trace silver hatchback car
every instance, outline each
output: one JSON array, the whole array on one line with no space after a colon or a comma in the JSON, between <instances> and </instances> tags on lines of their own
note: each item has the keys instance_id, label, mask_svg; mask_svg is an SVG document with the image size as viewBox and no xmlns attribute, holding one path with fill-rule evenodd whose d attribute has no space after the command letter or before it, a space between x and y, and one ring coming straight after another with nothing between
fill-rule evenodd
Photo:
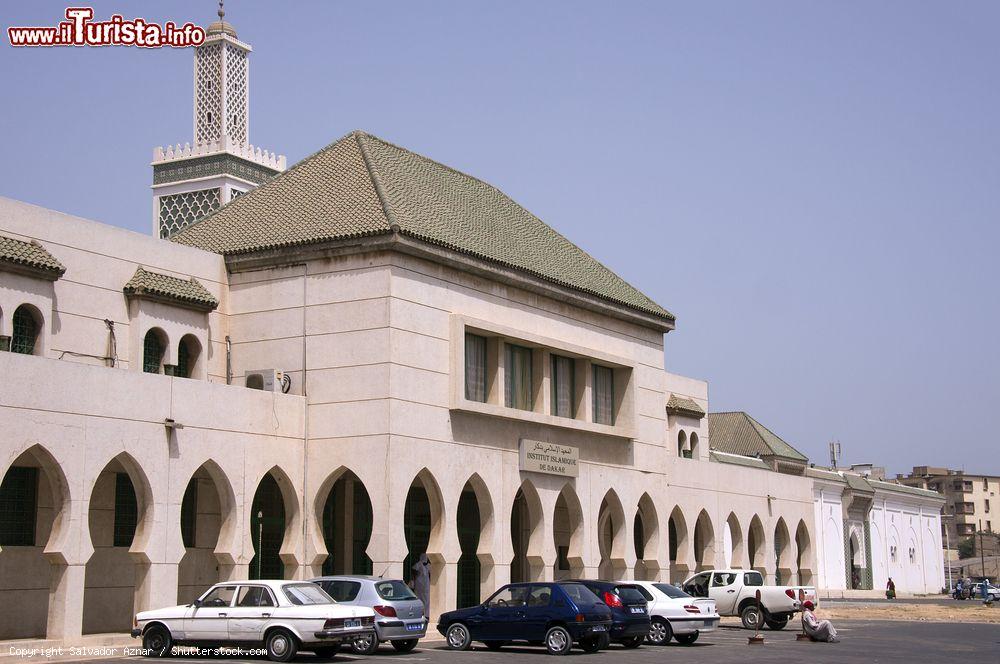
<instances>
[{"instance_id":1,"label":"silver hatchback car","mask_svg":"<svg viewBox=\"0 0 1000 664\"><path fill-rule=\"evenodd\" d=\"M362 638L353 642L352 649L356 654L372 654L377 650L379 643L388 641L399 652L410 652L426 634L428 621L424 614L423 603L402 580L359 575L336 575L315 578L310 581L317 584L339 603L372 608L375 612L375 638Z\"/></svg>"}]
</instances>

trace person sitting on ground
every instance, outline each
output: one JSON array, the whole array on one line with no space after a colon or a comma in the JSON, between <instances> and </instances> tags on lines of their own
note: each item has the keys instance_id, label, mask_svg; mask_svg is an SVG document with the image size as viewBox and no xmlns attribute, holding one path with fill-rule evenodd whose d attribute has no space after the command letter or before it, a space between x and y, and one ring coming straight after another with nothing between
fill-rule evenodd
<instances>
[{"instance_id":1,"label":"person sitting on ground","mask_svg":"<svg viewBox=\"0 0 1000 664\"><path fill-rule=\"evenodd\" d=\"M802 619L803 629L812 641L835 643L839 641L836 631L830 620L821 620L817 618L814 612L814 603L808 600L803 603Z\"/></svg>"}]
</instances>

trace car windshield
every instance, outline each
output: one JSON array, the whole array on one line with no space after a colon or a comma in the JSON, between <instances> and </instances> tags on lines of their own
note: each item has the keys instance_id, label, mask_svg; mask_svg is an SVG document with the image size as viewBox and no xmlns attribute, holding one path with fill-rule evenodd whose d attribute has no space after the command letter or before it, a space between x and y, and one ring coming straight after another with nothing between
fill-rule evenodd
<instances>
[{"instance_id":1,"label":"car windshield","mask_svg":"<svg viewBox=\"0 0 1000 664\"><path fill-rule=\"evenodd\" d=\"M671 598L687 598L691 597L690 595L674 585L665 583L657 583L653 586Z\"/></svg>"},{"instance_id":2,"label":"car windshield","mask_svg":"<svg viewBox=\"0 0 1000 664\"><path fill-rule=\"evenodd\" d=\"M396 580L389 580L387 581L379 581L375 583L375 588L378 595L385 600L413 600L417 599L416 595L402 581Z\"/></svg>"},{"instance_id":3,"label":"car windshield","mask_svg":"<svg viewBox=\"0 0 1000 664\"><path fill-rule=\"evenodd\" d=\"M578 583L561 583L560 586L567 594L578 606L582 604L594 604L602 602L596 595L583 585Z\"/></svg>"},{"instance_id":4,"label":"car windshield","mask_svg":"<svg viewBox=\"0 0 1000 664\"><path fill-rule=\"evenodd\" d=\"M282 590L286 598L294 605L306 605L329 604L334 603L333 598L328 595L322 588L312 583L299 583L293 584L283 585Z\"/></svg>"}]
</instances>

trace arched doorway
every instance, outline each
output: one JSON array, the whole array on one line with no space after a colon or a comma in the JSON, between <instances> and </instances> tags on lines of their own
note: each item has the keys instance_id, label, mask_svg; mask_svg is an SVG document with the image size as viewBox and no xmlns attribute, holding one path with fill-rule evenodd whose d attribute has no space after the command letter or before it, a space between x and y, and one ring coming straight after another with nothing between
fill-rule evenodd
<instances>
[{"instance_id":1,"label":"arched doorway","mask_svg":"<svg viewBox=\"0 0 1000 664\"><path fill-rule=\"evenodd\" d=\"M543 573L543 567L539 534L542 520L542 512L541 503L536 490L530 481L525 481L517 492L512 506L510 523L511 531L511 541L515 553L510 567L511 582L523 582L541 580Z\"/></svg>"},{"instance_id":2,"label":"arched doorway","mask_svg":"<svg viewBox=\"0 0 1000 664\"><path fill-rule=\"evenodd\" d=\"M610 489L603 499L599 510L597 523L598 527L598 543L601 557L598 572L601 579L617 580L625 578L626 565L624 557L625 541L625 515L620 499L614 490Z\"/></svg>"},{"instance_id":3,"label":"arched doorway","mask_svg":"<svg viewBox=\"0 0 1000 664\"><path fill-rule=\"evenodd\" d=\"M223 532L229 533L234 526L233 508L234 502L232 490L220 468L213 461L208 461L194 472L186 487L181 506L180 527L185 553L178 566L178 601L185 604L197 598L208 588L226 577L216 553Z\"/></svg>"},{"instance_id":4,"label":"arched doorway","mask_svg":"<svg viewBox=\"0 0 1000 664\"><path fill-rule=\"evenodd\" d=\"M775 568L775 584L780 585L791 583L791 568L790 551L791 547L789 531L784 519L779 517L778 521L775 527L774 538Z\"/></svg>"},{"instance_id":5,"label":"arched doorway","mask_svg":"<svg viewBox=\"0 0 1000 664\"><path fill-rule=\"evenodd\" d=\"M129 631L135 606L136 582L141 570L129 551L143 549L146 527L144 521L150 500L148 485L137 463L127 454L123 453L108 463L98 475L90 496L88 517L91 540L94 551L86 564L82 630L85 634Z\"/></svg>"},{"instance_id":6,"label":"arched doorway","mask_svg":"<svg viewBox=\"0 0 1000 664\"><path fill-rule=\"evenodd\" d=\"M765 563L765 532L760 518L756 514L752 517L748 531L747 540L748 557L750 568L760 572L765 579L767 574Z\"/></svg>"},{"instance_id":7,"label":"arched doorway","mask_svg":"<svg viewBox=\"0 0 1000 664\"><path fill-rule=\"evenodd\" d=\"M804 520L800 520L796 530L796 565L798 577L797 583L800 585L812 585L813 581L813 555L811 547L811 539L806 525Z\"/></svg>"},{"instance_id":8,"label":"arched doorway","mask_svg":"<svg viewBox=\"0 0 1000 664\"><path fill-rule=\"evenodd\" d=\"M850 571L849 586L852 589L862 589L862 552L860 543L856 532L851 532L849 540L849 573ZM895 538L890 535L890 563L894 562L897 555L897 547Z\"/></svg>"},{"instance_id":9,"label":"arched doorway","mask_svg":"<svg viewBox=\"0 0 1000 664\"><path fill-rule=\"evenodd\" d=\"M414 567L419 564L425 565L430 576L430 587L427 599L429 604L427 608L428 616L434 616L444 610L446 602L446 588L442 578L444 570L444 560L441 550L441 525L443 521L443 503L440 490L435 480L427 469L423 469L415 477L408 490L404 508L403 534L407 548L403 569L405 582L412 582L415 576Z\"/></svg>"},{"instance_id":10,"label":"arched doorway","mask_svg":"<svg viewBox=\"0 0 1000 664\"><path fill-rule=\"evenodd\" d=\"M657 579L659 575L658 552L659 541L658 520L654 503L648 494L644 493L637 505L633 526L633 541L635 549L636 561L634 572L634 579L639 580L651 581Z\"/></svg>"},{"instance_id":11,"label":"arched doorway","mask_svg":"<svg viewBox=\"0 0 1000 664\"><path fill-rule=\"evenodd\" d=\"M744 550L742 530L738 519L735 513L731 513L727 519L724 534L724 546L725 566L733 568L742 568L744 563Z\"/></svg>"},{"instance_id":12,"label":"arched doorway","mask_svg":"<svg viewBox=\"0 0 1000 664\"><path fill-rule=\"evenodd\" d=\"M694 532L694 551L696 567L696 571L702 571L706 569L712 569L715 565L715 537L714 528L707 511L702 510L697 519Z\"/></svg>"},{"instance_id":13,"label":"arched doorway","mask_svg":"<svg viewBox=\"0 0 1000 664\"><path fill-rule=\"evenodd\" d=\"M0 640L46 637L48 626L50 584L55 580L57 571L44 555L46 544L57 541L61 518L69 500L68 485L59 465L43 447L36 445L17 457L5 473L0 484L0 512L4 524L0 531L0 569L5 570L0 577L0 598L5 606L17 609L0 613Z\"/></svg>"},{"instance_id":14,"label":"arched doorway","mask_svg":"<svg viewBox=\"0 0 1000 664\"><path fill-rule=\"evenodd\" d=\"M351 471L345 470L331 486L323 505L321 529L328 554L322 565L323 575L358 574L373 574L373 563L366 552L373 530L373 510L369 495L362 481Z\"/></svg>"},{"instance_id":15,"label":"arched doorway","mask_svg":"<svg viewBox=\"0 0 1000 664\"><path fill-rule=\"evenodd\" d=\"M255 554L249 563L249 579L285 579L285 566L281 556L281 551L287 526L286 509L283 493L273 469L263 476L255 492L251 507L251 537Z\"/></svg>"},{"instance_id":16,"label":"arched doorway","mask_svg":"<svg viewBox=\"0 0 1000 664\"><path fill-rule=\"evenodd\" d=\"M493 508L487 487L478 474L474 474L466 483L460 496L457 512L457 525L459 542L461 553L457 567L457 608L463 608L479 604L493 589L493 562L491 536L493 529Z\"/></svg>"},{"instance_id":17,"label":"arched doorway","mask_svg":"<svg viewBox=\"0 0 1000 664\"><path fill-rule=\"evenodd\" d=\"M669 557L671 565L670 576L671 583L681 583L687 578L692 570L688 555L689 550L688 531L683 514L678 505L672 511L668 520L668 533Z\"/></svg>"},{"instance_id":18,"label":"arched doorway","mask_svg":"<svg viewBox=\"0 0 1000 664\"><path fill-rule=\"evenodd\" d=\"M570 484L565 484L556 499L553 522L553 533L556 556L553 572L553 579L579 578L583 572L582 542L583 520L582 507L574 489Z\"/></svg>"}]
</instances>

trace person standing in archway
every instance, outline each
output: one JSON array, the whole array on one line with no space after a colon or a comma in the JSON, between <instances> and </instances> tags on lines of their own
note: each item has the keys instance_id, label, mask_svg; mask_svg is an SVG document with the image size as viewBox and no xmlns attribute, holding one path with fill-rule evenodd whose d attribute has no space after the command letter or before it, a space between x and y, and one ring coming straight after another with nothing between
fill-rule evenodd
<instances>
[{"instance_id":1,"label":"person standing in archway","mask_svg":"<svg viewBox=\"0 0 1000 664\"><path fill-rule=\"evenodd\" d=\"M431 581L430 562L425 552L421 553L417 561L412 568L412 582L414 592L421 601L424 608L424 616L429 618L430 614L430 589Z\"/></svg>"}]
</instances>

